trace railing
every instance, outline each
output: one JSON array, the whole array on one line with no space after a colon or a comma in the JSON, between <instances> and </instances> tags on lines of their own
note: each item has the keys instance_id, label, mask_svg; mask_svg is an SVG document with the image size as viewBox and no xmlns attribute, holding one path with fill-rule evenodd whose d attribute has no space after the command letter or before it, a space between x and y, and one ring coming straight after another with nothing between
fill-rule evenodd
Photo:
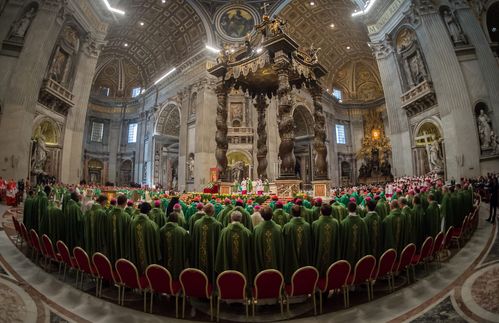
<instances>
[{"instance_id":1,"label":"railing","mask_svg":"<svg viewBox=\"0 0 499 323\"><path fill-rule=\"evenodd\" d=\"M55 110L58 112L64 112L75 105L74 101L74 95L67 89L57 82L49 78L50 79L44 79L42 86L40 90L38 101L45 106Z\"/></svg>"},{"instance_id":2,"label":"railing","mask_svg":"<svg viewBox=\"0 0 499 323\"><path fill-rule=\"evenodd\" d=\"M75 104L73 102L74 96L72 93L57 82L49 78L44 80L43 83L42 87L61 99L65 100L68 104L73 105Z\"/></svg>"}]
</instances>

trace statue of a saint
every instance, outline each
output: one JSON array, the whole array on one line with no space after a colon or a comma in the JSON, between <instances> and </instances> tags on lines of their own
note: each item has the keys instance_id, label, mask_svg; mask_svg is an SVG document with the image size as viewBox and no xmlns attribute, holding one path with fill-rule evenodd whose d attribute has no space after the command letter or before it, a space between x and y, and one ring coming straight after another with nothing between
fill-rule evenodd
<instances>
[{"instance_id":1,"label":"statue of a saint","mask_svg":"<svg viewBox=\"0 0 499 323\"><path fill-rule=\"evenodd\" d=\"M189 156L189 160L187 164L189 172L189 177L190 179L194 179L194 170L195 164L194 157L192 154Z\"/></svg>"},{"instance_id":2,"label":"statue of a saint","mask_svg":"<svg viewBox=\"0 0 499 323\"><path fill-rule=\"evenodd\" d=\"M491 131L490 140L490 146L492 149L492 153L494 154L499 153L499 140L498 136L493 132L495 131Z\"/></svg>"},{"instance_id":3,"label":"statue of a saint","mask_svg":"<svg viewBox=\"0 0 499 323\"><path fill-rule=\"evenodd\" d=\"M241 182L242 180L244 165L242 161L237 161L232 168L232 176L235 181Z\"/></svg>"},{"instance_id":4,"label":"statue of a saint","mask_svg":"<svg viewBox=\"0 0 499 323\"><path fill-rule=\"evenodd\" d=\"M443 139L437 139L439 140L435 140L430 144L426 146L428 151L428 157L430 166L430 170L435 172L438 173L442 171L443 171L443 158L440 147L440 143Z\"/></svg>"},{"instance_id":5,"label":"statue of a saint","mask_svg":"<svg viewBox=\"0 0 499 323\"><path fill-rule=\"evenodd\" d=\"M32 172L36 174L40 174L44 172L44 167L47 160L47 150L45 142L43 137L41 135L34 140L33 141L32 155L31 162L31 168Z\"/></svg>"},{"instance_id":6,"label":"statue of a saint","mask_svg":"<svg viewBox=\"0 0 499 323\"><path fill-rule=\"evenodd\" d=\"M409 63L411 75L414 85L417 85L424 81L424 73L422 64L418 55L414 55L410 60Z\"/></svg>"},{"instance_id":7,"label":"statue of a saint","mask_svg":"<svg viewBox=\"0 0 499 323\"><path fill-rule=\"evenodd\" d=\"M22 17L15 22L14 23L11 30L11 36L13 37L17 37L24 38L27 31L32 21L36 14L36 10L35 7L31 7Z\"/></svg>"},{"instance_id":8,"label":"statue of a saint","mask_svg":"<svg viewBox=\"0 0 499 323\"><path fill-rule=\"evenodd\" d=\"M486 149L490 147L491 127L490 123L490 119L483 109L481 109L478 118L477 118L479 134L481 145L481 147Z\"/></svg>"},{"instance_id":9,"label":"statue of a saint","mask_svg":"<svg viewBox=\"0 0 499 323\"><path fill-rule=\"evenodd\" d=\"M462 43L460 44L466 43L466 41L464 35L460 26L456 18L450 11L446 10L443 13L443 18L449 32L452 40L454 44L457 44Z\"/></svg>"}]
</instances>

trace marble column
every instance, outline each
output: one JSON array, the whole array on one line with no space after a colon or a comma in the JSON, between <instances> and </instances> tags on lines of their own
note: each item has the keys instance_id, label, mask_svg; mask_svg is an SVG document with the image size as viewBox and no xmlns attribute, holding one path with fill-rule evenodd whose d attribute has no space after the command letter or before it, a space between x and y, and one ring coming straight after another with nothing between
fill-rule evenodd
<instances>
[{"instance_id":1,"label":"marble column","mask_svg":"<svg viewBox=\"0 0 499 323\"><path fill-rule=\"evenodd\" d=\"M258 135L257 146L257 158L258 162L257 171L257 176L263 179L267 178L267 151L268 153L267 144L267 136L266 117L266 113L268 105L265 94L261 94L256 97L255 102L255 106L257 110L258 114L258 122L257 131Z\"/></svg>"},{"instance_id":2,"label":"marble column","mask_svg":"<svg viewBox=\"0 0 499 323\"><path fill-rule=\"evenodd\" d=\"M68 112L64 136L64 146L63 151L61 180L65 183L72 184L78 183L82 175L82 159L85 121L89 98L98 57L103 44L103 40L94 38L90 34L83 45L83 51L80 55L75 71L73 91L75 104Z\"/></svg>"},{"instance_id":3,"label":"marble column","mask_svg":"<svg viewBox=\"0 0 499 323\"><path fill-rule=\"evenodd\" d=\"M313 146L315 153L313 180L323 180L328 179L327 151L326 142L325 122L325 118L323 110L322 102L323 88L318 84L314 84L310 90L313 99L314 109L314 141Z\"/></svg>"},{"instance_id":4,"label":"marble column","mask_svg":"<svg viewBox=\"0 0 499 323\"><path fill-rule=\"evenodd\" d=\"M227 156L228 144L227 131L228 133L227 120L228 115L227 106L227 102L228 90L224 84L219 84L216 89L217 99L218 100L217 109L216 126L217 128L215 137L216 145L216 151L217 167L219 170L219 176L222 182L223 182L228 180L227 167Z\"/></svg>"},{"instance_id":5,"label":"marble column","mask_svg":"<svg viewBox=\"0 0 499 323\"><path fill-rule=\"evenodd\" d=\"M281 160L280 171L280 178L288 178L293 179L296 177L295 172L295 166L294 145L295 141L294 126L292 111L293 102L292 104L291 89L289 83L289 78L290 62L288 57L284 52L280 51L275 54L275 69L277 70L279 82L278 94L279 106L278 110L279 116L278 124L279 134L281 141L279 147L279 156Z\"/></svg>"},{"instance_id":6,"label":"marble column","mask_svg":"<svg viewBox=\"0 0 499 323\"><path fill-rule=\"evenodd\" d=\"M18 179L28 177L30 169L30 145L32 133L32 125L39 92L50 56L61 28L61 23L56 19L59 7L48 3L41 5L26 34L22 50L17 58L5 56L0 56L0 70L2 75L0 78L3 90L3 108L0 126L0 177Z\"/></svg>"}]
</instances>

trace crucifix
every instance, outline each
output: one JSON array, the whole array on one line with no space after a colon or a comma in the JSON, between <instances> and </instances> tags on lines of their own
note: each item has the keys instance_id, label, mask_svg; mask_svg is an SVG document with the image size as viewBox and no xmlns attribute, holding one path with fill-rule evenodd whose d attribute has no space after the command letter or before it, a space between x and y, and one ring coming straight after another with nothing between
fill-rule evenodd
<instances>
[{"instance_id":1,"label":"crucifix","mask_svg":"<svg viewBox=\"0 0 499 323\"><path fill-rule=\"evenodd\" d=\"M425 149L427 153L428 164L431 170L430 151L430 145L432 144L435 139L435 135L433 134L429 134L425 131L423 131L423 134L414 138L418 141L423 140L424 142Z\"/></svg>"},{"instance_id":2,"label":"crucifix","mask_svg":"<svg viewBox=\"0 0 499 323\"><path fill-rule=\"evenodd\" d=\"M259 9L262 9L264 11L264 15L268 16L266 15L268 15L267 8L268 6L269 8L269 4L265 2L261 8Z\"/></svg>"}]
</instances>

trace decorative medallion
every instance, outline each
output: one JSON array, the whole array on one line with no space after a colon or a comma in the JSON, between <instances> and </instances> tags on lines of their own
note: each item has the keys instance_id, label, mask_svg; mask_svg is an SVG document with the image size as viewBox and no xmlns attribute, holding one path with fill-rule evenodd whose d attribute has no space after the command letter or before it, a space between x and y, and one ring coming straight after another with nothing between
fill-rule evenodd
<instances>
[{"instance_id":1,"label":"decorative medallion","mask_svg":"<svg viewBox=\"0 0 499 323\"><path fill-rule=\"evenodd\" d=\"M248 6L242 5L229 5L221 8L216 15L216 29L221 36L227 40L232 41L243 41L247 34L252 33L255 25L258 21L258 16L254 9Z\"/></svg>"}]
</instances>

